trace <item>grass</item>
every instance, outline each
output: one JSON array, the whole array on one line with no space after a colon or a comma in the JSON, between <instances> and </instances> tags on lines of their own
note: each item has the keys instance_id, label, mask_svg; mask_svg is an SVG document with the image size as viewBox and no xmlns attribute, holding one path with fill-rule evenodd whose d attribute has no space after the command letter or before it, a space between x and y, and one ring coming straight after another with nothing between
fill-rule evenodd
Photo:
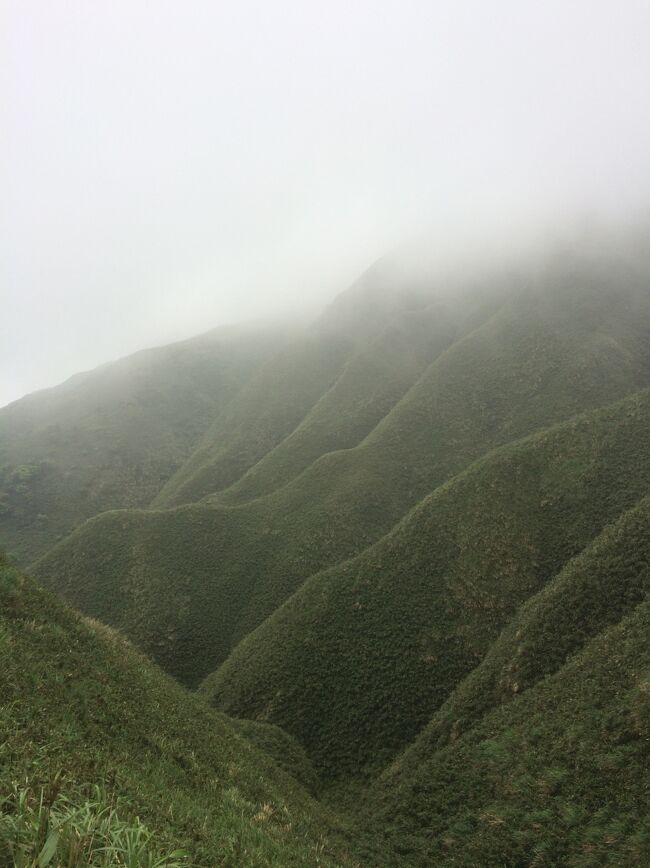
<instances>
[{"instance_id":1,"label":"grass","mask_svg":"<svg viewBox=\"0 0 650 868\"><path fill-rule=\"evenodd\" d=\"M457 724L442 737L440 715L392 766L375 786L366 805L368 821L387 834L407 864L502 865L637 866L650 860L650 817L647 804L650 731L650 652L647 640L650 624L649 579L650 500L646 500L625 514L523 609L503 640L507 648L516 635L519 654L509 659L495 697L484 674L470 676L472 696L482 698L482 709L469 720L454 715L466 708L467 687L460 683L461 702L451 699L448 708ZM496 654L506 664L503 646ZM495 665L487 658L486 669Z\"/></svg>"},{"instance_id":2,"label":"grass","mask_svg":"<svg viewBox=\"0 0 650 868\"><path fill-rule=\"evenodd\" d=\"M289 601L239 644L225 663L203 683L203 688L226 713L273 722L292 732L305 747L327 785L375 774L419 733L464 678L478 666L525 601L537 594L568 562L623 513L650 491L650 392L644 391L604 410L585 414L549 430L495 451L437 490L410 513L390 534L356 558L312 577ZM591 611L584 611L584 631L603 625L595 607L599 604L614 617L621 612L612 599L596 594ZM466 708L452 717L464 721L485 703L484 694L469 696ZM564 631L570 638L580 635L574 623ZM530 655L536 661L549 660L535 648ZM502 655L512 666L513 648Z\"/></svg>"},{"instance_id":3,"label":"grass","mask_svg":"<svg viewBox=\"0 0 650 868\"><path fill-rule=\"evenodd\" d=\"M87 520L36 564L36 576L93 616L120 628L169 672L203 691L193 695L140 654L114 629L76 615L4 560L0 567L0 830L4 857L32 865L77 863L226 865L503 866L636 866L650 863L650 645L650 298L646 265L604 254L560 255L529 274L529 286L497 281L497 286L431 298L431 288L395 287L381 268L336 303L309 335L287 346L249 378L155 501L156 509L110 510ZM11 469L13 484L30 492L37 474L29 459Z\"/></svg>"},{"instance_id":4,"label":"grass","mask_svg":"<svg viewBox=\"0 0 650 868\"><path fill-rule=\"evenodd\" d=\"M178 849L166 854L157 850L154 836L137 817L126 823L120 815L120 804L114 805L110 797L97 785L90 799L79 793L76 798L58 793L56 780L47 788L42 788L38 794L27 788L14 788L0 806L0 859L19 868L45 868L49 865L64 865L68 868L91 866L124 866L128 868L177 868L188 864L189 852Z\"/></svg>"},{"instance_id":5,"label":"grass","mask_svg":"<svg viewBox=\"0 0 650 868\"><path fill-rule=\"evenodd\" d=\"M358 554L383 536L426 495L492 449L567 418L579 411L604 406L645 384L650 376L650 356L647 351L650 303L638 280L623 295L598 271L579 272L581 282L570 294L563 291L575 275L568 268L550 273L538 292L512 292L493 309L484 302L476 327L443 350L359 446L325 454L287 484L264 497L235 507L207 501L164 511L106 513L90 521L52 550L34 569L37 577L88 613L118 627L176 677L193 686L227 657L237 642L263 622L313 574Z\"/></svg>"},{"instance_id":6,"label":"grass","mask_svg":"<svg viewBox=\"0 0 650 868\"><path fill-rule=\"evenodd\" d=\"M0 787L2 846L29 864L37 864L46 843L61 856L48 864L64 865L75 847L87 848L101 861L103 847L141 848L140 863L120 862L117 854L111 864L158 864L166 858L194 866L352 865L347 827L314 800L296 780L242 734L241 729L162 673L112 630L79 617L4 561L0 573ZM187 859L170 854L186 850Z\"/></svg>"}]
</instances>

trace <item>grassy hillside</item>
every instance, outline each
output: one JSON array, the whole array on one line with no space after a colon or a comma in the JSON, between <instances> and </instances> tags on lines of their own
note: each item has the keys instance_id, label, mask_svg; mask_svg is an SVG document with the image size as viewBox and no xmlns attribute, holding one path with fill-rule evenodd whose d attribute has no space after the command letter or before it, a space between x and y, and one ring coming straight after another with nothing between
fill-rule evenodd
<instances>
[{"instance_id":1,"label":"grassy hillside","mask_svg":"<svg viewBox=\"0 0 650 868\"><path fill-rule=\"evenodd\" d=\"M53 393L70 444L68 453L58 440L48 460L58 462L51 489L34 487L50 411L36 395L40 416L26 417L4 437L28 467L12 469L8 534L28 551L50 543L60 531L43 513L44 536L30 535L29 498L48 490L63 527L102 507L100 481L128 509L109 509L87 518L35 563L35 577L105 625L76 614L0 558L0 865L217 865L512 866L650 865L650 267L645 256L603 249L555 254L518 275L497 273L435 286L381 262L300 336L233 337L236 353L211 336L187 345L176 361L164 353L117 365L106 383L96 373ZM192 695L133 648L115 626L179 680L203 690ZM132 444L134 464L106 464L104 452ZM109 426L90 398L93 390L114 409ZM24 499L21 527L13 525L18 494ZM133 398L128 412L119 404L126 390ZM102 430L93 453L89 431Z\"/></svg>"},{"instance_id":2,"label":"grassy hillside","mask_svg":"<svg viewBox=\"0 0 650 868\"><path fill-rule=\"evenodd\" d=\"M316 804L299 783L251 742L269 749L284 766L308 775L308 768L287 736L270 727L241 726L216 713L135 652L121 637L104 627L79 617L2 560L0 575L0 864L37 865L65 866L122 865L254 866L352 865L340 823ZM156 860L182 850L165 863ZM100 847L113 848L108 855Z\"/></svg>"},{"instance_id":3,"label":"grassy hillside","mask_svg":"<svg viewBox=\"0 0 650 868\"><path fill-rule=\"evenodd\" d=\"M647 796L650 785L650 606L650 499L624 515L522 609L477 677L475 673L457 691L465 695L449 713L454 716L474 704L466 702L471 693L485 714L472 721L459 717L446 738L440 738L440 715L377 783L369 803L373 821L409 865L646 865L650 860L650 819ZM493 675L502 670L495 696ZM507 661L508 649L515 655Z\"/></svg>"},{"instance_id":4,"label":"grassy hillside","mask_svg":"<svg viewBox=\"0 0 650 868\"><path fill-rule=\"evenodd\" d=\"M233 645L265 619L313 573L354 556L381 537L424 496L496 446L545 428L582 410L603 406L645 385L650 377L650 298L645 274L638 275L633 266L617 263L618 281L613 280L611 262L570 260L551 263L528 290L510 291L495 309L481 302L477 325L439 353L416 382L358 446L325 454L287 485L258 500L229 509L215 500L167 511L107 513L87 523L37 564L36 575L86 612L122 628L141 647L188 684L195 684L225 658Z\"/></svg>"},{"instance_id":5,"label":"grassy hillside","mask_svg":"<svg viewBox=\"0 0 650 868\"><path fill-rule=\"evenodd\" d=\"M353 340L343 336L328 334L319 339L310 335L293 342L260 370L225 414L217 420L206 434L200 446L172 477L152 505L156 508L194 502L207 495L229 486L293 430L303 417L336 380L353 350Z\"/></svg>"},{"instance_id":6,"label":"grassy hillside","mask_svg":"<svg viewBox=\"0 0 650 868\"><path fill-rule=\"evenodd\" d=\"M202 686L217 705L231 714L275 722L296 735L328 782L376 772L418 733L460 682L494 649L493 643L519 609L611 522L650 491L650 392L643 391L606 410L591 412L523 441L499 449L441 487L414 509L390 534L358 557L311 578L288 602L239 645L225 663ZM614 617L621 612L610 599L595 601L581 631L573 629L555 647L561 658L567 643L603 625L594 612L600 604ZM484 696L471 695L462 711L451 710L455 726L483 708ZM514 683L524 678L518 671L513 648L509 647L498 657ZM493 672L492 691L502 684L503 672ZM525 661L548 659L534 648Z\"/></svg>"},{"instance_id":7,"label":"grassy hillside","mask_svg":"<svg viewBox=\"0 0 650 868\"><path fill-rule=\"evenodd\" d=\"M112 507L146 506L183 461L189 456L216 415L222 412L260 365L286 341L285 329L222 328L188 341L145 351L74 377L59 387L35 393L0 410L0 544L25 563L35 559L83 520Z\"/></svg>"},{"instance_id":8,"label":"grassy hillside","mask_svg":"<svg viewBox=\"0 0 650 868\"><path fill-rule=\"evenodd\" d=\"M271 490L289 480L327 450L356 445L414 380L433 354L444 330L448 341L453 337L451 320L429 334L408 313L423 310L431 300L431 286L413 286L412 281L400 275L389 262L380 261L339 297L304 335L290 344L258 373L224 416L208 431L199 448L168 482L152 505L158 508L193 502L228 488L253 467L254 475L245 485L239 500ZM403 340L402 328L412 337L409 343ZM381 361L380 353L388 353L389 358ZM262 459L270 453L270 461L265 465ZM388 328L389 334L377 340Z\"/></svg>"},{"instance_id":9,"label":"grassy hillside","mask_svg":"<svg viewBox=\"0 0 650 868\"><path fill-rule=\"evenodd\" d=\"M356 353L347 363L336 381L290 434L260 460L232 486L219 494L218 502L229 504L243 503L272 492L294 479L320 457L327 453L355 447L366 437L412 385L418 380L424 369L463 332L462 313L453 305L439 303L416 312L403 315L379 337Z\"/></svg>"}]
</instances>

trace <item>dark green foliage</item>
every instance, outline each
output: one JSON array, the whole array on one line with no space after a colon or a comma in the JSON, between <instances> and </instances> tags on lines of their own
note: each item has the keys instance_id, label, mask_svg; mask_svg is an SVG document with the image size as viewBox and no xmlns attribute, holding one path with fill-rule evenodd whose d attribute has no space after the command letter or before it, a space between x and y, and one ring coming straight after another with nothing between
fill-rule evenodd
<instances>
[{"instance_id":1,"label":"dark green foliage","mask_svg":"<svg viewBox=\"0 0 650 868\"><path fill-rule=\"evenodd\" d=\"M112 512L86 524L36 569L40 579L49 584L54 561L58 564L53 586L84 610L104 621L119 625L173 674L194 685L215 662L224 658L242 629L238 622L251 607L255 623L276 606L303 576L321 564L323 558L338 558L328 537L319 543L311 539L309 505L311 482L298 482L284 496L282 492L233 512L202 504L161 512ZM372 351L375 358L382 353L396 359L403 339L415 344L419 335L421 354L445 348L452 325L436 311L425 342L421 320L412 319L406 337L389 335L398 347L382 342ZM266 600L249 602L258 571L266 564L270 594ZM337 503L323 512L316 500L310 505L317 522L329 524L337 512ZM351 526L344 539L334 541L346 552L359 546L359 536ZM342 378L357 389L369 383L358 380L364 367L354 366L355 376ZM367 406L381 405L384 394L380 388Z\"/></svg>"},{"instance_id":2,"label":"dark green foliage","mask_svg":"<svg viewBox=\"0 0 650 868\"><path fill-rule=\"evenodd\" d=\"M388 835L408 864L505 865L638 866L650 862L650 819L647 796L650 785L650 607L650 499L624 516L523 609L503 641L511 645L515 636L520 657L506 661L503 647L495 653L506 665L501 706L472 722L460 718L446 740L440 738L440 719L436 719L375 786L369 802L373 822ZM485 710L500 700L490 694L490 678L480 684L472 674L472 693ZM455 713L468 706L459 701Z\"/></svg>"},{"instance_id":3,"label":"dark green foliage","mask_svg":"<svg viewBox=\"0 0 650 868\"><path fill-rule=\"evenodd\" d=\"M307 791L241 734L243 730L190 694L133 650L125 640L107 628L80 618L3 562L0 566L0 854L23 852L37 856L57 824L72 816L85 841L92 828L116 848L126 835L136 836L143 848L140 861L86 861L41 863L54 865L154 865L153 857L185 849L189 857L171 860L193 866L266 866L351 864L344 855L345 844L336 844L337 857L325 837L337 838L337 821L310 798ZM282 735L276 732L255 739L257 743L270 742L276 755L281 756ZM281 764L309 769L293 746ZM63 829L58 852L68 854L74 842Z\"/></svg>"},{"instance_id":4,"label":"dark green foliage","mask_svg":"<svg viewBox=\"0 0 650 868\"><path fill-rule=\"evenodd\" d=\"M388 535L357 558L311 578L283 607L241 643L203 687L227 713L273 721L293 732L306 747L321 773L329 780L376 771L416 735L461 680L475 668L525 600L535 594L610 522L650 491L650 392L642 392L607 410L594 412L495 452L434 492ZM591 611L583 629L599 630L605 622ZM616 621L622 608L595 596ZM639 600L637 587L620 588L623 599ZM573 625L566 635L576 642L581 633ZM483 696L470 698L469 705L480 710ZM538 666L543 655L531 653Z\"/></svg>"},{"instance_id":5,"label":"dark green foliage","mask_svg":"<svg viewBox=\"0 0 650 868\"><path fill-rule=\"evenodd\" d=\"M234 727L252 743L261 749L274 760L279 767L286 771L313 795L317 795L320 788L320 782L304 749L296 739L292 737L285 731L274 725L252 720L232 718L231 722Z\"/></svg>"}]
</instances>

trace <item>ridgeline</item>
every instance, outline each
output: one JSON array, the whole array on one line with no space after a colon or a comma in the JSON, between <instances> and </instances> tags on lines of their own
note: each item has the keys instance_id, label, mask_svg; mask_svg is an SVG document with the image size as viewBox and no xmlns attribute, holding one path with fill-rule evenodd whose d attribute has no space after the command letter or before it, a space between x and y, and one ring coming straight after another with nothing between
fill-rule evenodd
<instances>
[{"instance_id":1,"label":"ridgeline","mask_svg":"<svg viewBox=\"0 0 650 868\"><path fill-rule=\"evenodd\" d=\"M15 558L2 562L3 770L0 779L0 842L37 857L49 838L32 816L43 793L67 859L74 843L58 818L89 804L89 816L114 818L105 833L117 849L123 829L138 829L153 858L169 856L169 865L634 866L650 863L650 601L650 265L644 247L611 243L557 251L519 268L493 268L449 282L380 262L306 329L230 329L131 357L0 409L0 542ZM17 560L46 590L24 577Z\"/></svg>"}]
</instances>

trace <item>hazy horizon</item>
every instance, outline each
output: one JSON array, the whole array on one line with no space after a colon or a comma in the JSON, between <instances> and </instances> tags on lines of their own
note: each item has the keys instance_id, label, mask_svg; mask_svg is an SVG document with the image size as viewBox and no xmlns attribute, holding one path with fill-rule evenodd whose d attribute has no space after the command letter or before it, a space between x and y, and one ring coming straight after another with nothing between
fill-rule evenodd
<instances>
[{"instance_id":1,"label":"hazy horizon","mask_svg":"<svg viewBox=\"0 0 650 868\"><path fill-rule=\"evenodd\" d=\"M622 221L650 207L650 58L646 48L650 3L552 2L533 7L506 0L487 5L479 2L316 4L117 2L109 4L7 0L0 42L4 71L0 280L3 318L0 345L0 405L138 349L182 339L223 324L314 314L380 257L419 236L456 249L484 233L513 248L585 221Z\"/></svg>"}]
</instances>

